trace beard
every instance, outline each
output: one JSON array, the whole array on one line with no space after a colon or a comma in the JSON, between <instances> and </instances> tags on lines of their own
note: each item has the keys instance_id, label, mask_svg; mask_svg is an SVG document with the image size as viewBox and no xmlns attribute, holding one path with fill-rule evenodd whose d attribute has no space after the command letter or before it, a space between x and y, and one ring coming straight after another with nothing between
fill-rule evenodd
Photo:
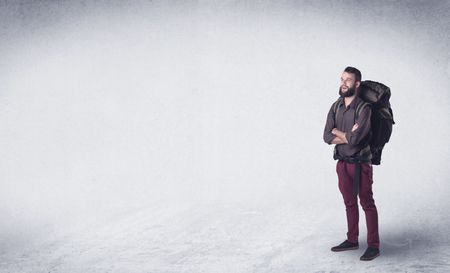
<instances>
[{"instance_id":1,"label":"beard","mask_svg":"<svg viewBox=\"0 0 450 273\"><path fill-rule=\"evenodd\" d=\"M340 97L345 98L345 97L349 97L353 96L356 92L356 89L353 85L353 87L347 89L346 93L342 92L342 88L340 86L339 90L339 93Z\"/></svg>"}]
</instances>

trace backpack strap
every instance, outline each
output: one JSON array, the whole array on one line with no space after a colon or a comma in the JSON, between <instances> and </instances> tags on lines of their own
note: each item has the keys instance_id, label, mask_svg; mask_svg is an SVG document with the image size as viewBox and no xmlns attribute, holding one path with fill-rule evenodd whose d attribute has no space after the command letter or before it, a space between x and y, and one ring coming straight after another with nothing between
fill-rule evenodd
<instances>
[{"instance_id":1,"label":"backpack strap","mask_svg":"<svg viewBox=\"0 0 450 273\"><path fill-rule=\"evenodd\" d=\"M334 114L335 123L336 125L336 120L339 109L339 105L343 102L343 98L341 97L335 102L334 102L333 106L332 106Z\"/></svg>"},{"instance_id":2,"label":"backpack strap","mask_svg":"<svg viewBox=\"0 0 450 273\"><path fill-rule=\"evenodd\" d=\"M355 122L356 120L359 116L362 111L365 107L370 105L369 103L362 101L360 102L359 102L356 108L355 115Z\"/></svg>"},{"instance_id":3,"label":"backpack strap","mask_svg":"<svg viewBox=\"0 0 450 273\"><path fill-rule=\"evenodd\" d=\"M332 106L333 111L334 115L335 127L337 123L337 117L340 104L343 102L343 98L341 96ZM334 153L333 157L336 161L337 160L339 156L337 152L337 148L335 147L338 145L335 145L334 149Z\"/></svg>"},{"instance_id":4,"label":"backpack strap","mask_svg":"<svg viewBox=\"0 0 450 273\"><path fill-rule=\"evenodd\" d=\"M371 152L370 145L368 145L360 151L359 156L359 157L363 159L368 160L372 159L372 156ZM363 101L359 102L356 108L355 115L355 123L363 109L368 106L370 107L370 103L364 102L366 101ZM368 122L370 122L369 120Z\"/></svg>"}]
</instances>

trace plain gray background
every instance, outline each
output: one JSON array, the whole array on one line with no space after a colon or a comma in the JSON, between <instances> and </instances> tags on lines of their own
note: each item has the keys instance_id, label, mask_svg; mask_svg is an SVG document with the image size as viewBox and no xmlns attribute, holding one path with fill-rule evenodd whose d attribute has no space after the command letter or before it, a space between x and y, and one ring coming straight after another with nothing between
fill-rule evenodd
<instances>
[{"instance_id":1,"label":"plain gray background","mask_svg":"<svg viewBox=\"0 0 450 273\"><path fill-rule=\"evenodd\" d=\"M448 246L449 167L450 105L449 1L248 1L0 1L0 254L1 272L346 272L350 270L365 272L395 271L420 272L441 272L449 269L450 253ZM364 79L380 81L391 87L395 124L392 138L385 148L381 166L374 168L374 196L379 209L382 256L369 265L359 263L359 253L336 255L328 249L345 238L345 211L338 188L331 146L323 143L322 136L327 111L337 97L341 71L348 65L360 68ZM361 209L361 252L364 248L365 222Z\"/></svg>"}]
</instances>

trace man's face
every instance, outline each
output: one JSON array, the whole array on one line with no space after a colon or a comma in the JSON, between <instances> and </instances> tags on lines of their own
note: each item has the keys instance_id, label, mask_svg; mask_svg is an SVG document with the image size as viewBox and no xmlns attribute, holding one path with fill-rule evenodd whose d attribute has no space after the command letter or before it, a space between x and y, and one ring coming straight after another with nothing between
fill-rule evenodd
<instances>
[{"instance_id":1,"label":"man's face","mask_svg":"<svg viewBox=\"0 0 450 273\"><path fill-rule=\"evenodd\" d=\"M356 90L359 86L360 82L359 81L357 82L355 78L355 75L351 73L343 72L341 76L341 84L339 89L339 93L341 97L350 97L354 95L356 91Z\"/></svg>"}]
</instances>

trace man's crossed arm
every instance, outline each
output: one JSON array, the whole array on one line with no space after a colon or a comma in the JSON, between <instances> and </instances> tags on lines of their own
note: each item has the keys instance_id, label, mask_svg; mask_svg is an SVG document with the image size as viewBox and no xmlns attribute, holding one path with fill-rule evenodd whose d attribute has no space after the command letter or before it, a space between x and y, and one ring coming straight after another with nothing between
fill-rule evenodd
<instances>
[{"instance_id":1,"label":"man's crossed arm","mask_svg":"<svg viewBox=\"0 0 450 273\"><path fill-rule=\"evenodd\" d=\"M348 140L347 140L345 132L343 132L337 129L338 128L333 128L331 132L332 134L336 136L332 141L331 143L334 144L348 144ZM358 128L358 124L356 123L355 123L352 129L352 132L356 130Z\"/></svg>"}]
</instances>

